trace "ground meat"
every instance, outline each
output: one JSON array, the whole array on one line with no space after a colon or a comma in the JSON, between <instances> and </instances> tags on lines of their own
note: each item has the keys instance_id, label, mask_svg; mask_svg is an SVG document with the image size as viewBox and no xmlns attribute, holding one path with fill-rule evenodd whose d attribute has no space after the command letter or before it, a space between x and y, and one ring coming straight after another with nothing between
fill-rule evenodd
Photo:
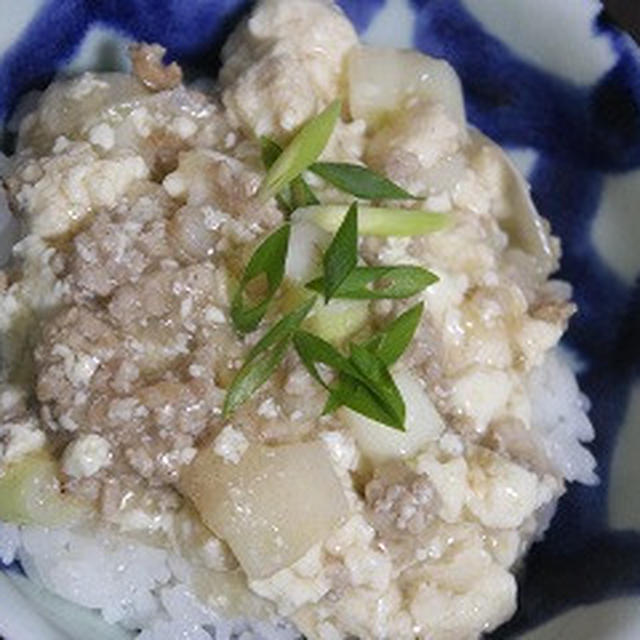
<instances>
[{"instance_id":1,"label":"ground meat","mask_svg":"<svg viewBox=\"0 0 640 640\"><path fill-rule=\"evenodd\" d=\"M110 211L100 211L88 227L74 237L70 263L70 281L76 291L84 297L95 295L103 297L111 294L116 287L130 281L136 281L143 272L164 259L173 257L167 232L167 217L172 211L172 205L164 190L148 182L138 196Z\"/></svg>"},{"instance_id":2,"label":"ground meat","mask_svg":"<svg viewBox=\"0 0 640 640\"><path fill-rule=\"evenodd\" d=\"M576 312L577 308L574 303L563 300L544 298L540 298L533 303L530 308L530 313L532 317L550 323L566 327L571 316Z\"/></svg>"},{"instance_id":3,"label":"ground meat","mask_svg":"<svg viewBox=\"0 0 640 640\"><path fill-rule=\"evenodd\" d=\"M150 45L145 43L135 44L130 47L130 54L134 72L138 78L142 81L145 86L153 91L158 91L173 88L181 83L182 79L182 71L180 67L175 61L166 66L163 62L163 58L166 52L165 48L157 44Z\"/></svg>"},{"instance_id":4,"label":"ground meat","mask_svg":"<svg viewBox=\"0 0 640 640\"><path fill-rule=\"evenodd\" d=\"M417 474L401 463L394 463L377 468L374 476L365 486L365 501L370 513L371 521L380 535L387 538L396 538L403 535L415 536L425 530L433 517L437 504L436 495L429 479L424 475Z\"/></svg>"}]
</instances>

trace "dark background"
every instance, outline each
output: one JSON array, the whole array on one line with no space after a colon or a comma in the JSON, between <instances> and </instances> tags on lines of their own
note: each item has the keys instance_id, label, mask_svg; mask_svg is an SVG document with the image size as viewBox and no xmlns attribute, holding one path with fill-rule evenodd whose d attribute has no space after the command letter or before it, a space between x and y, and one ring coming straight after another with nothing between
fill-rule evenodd
<instances>
[{"instance_id":1,"label":"dark background","mask_svg":"<svg viewBox=\"0 0 640 640\"><path fill-rule=\"evenodd\" d=\"M640 0L604 0L607 12L612 19L622 27L626 29L640 43Z\"/></svg>"}]
</instances>

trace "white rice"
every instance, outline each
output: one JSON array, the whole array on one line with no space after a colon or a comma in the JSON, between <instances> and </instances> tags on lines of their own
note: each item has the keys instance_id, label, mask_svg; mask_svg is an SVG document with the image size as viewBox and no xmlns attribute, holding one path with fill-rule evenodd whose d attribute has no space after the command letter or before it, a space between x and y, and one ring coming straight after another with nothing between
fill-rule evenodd
<instances>
[{"instance_id":1,"label":"white rice","mask_svg":"<svg viewBox=\"0 0 640 640\"><path fill-rule=\"evenodd\" d=\"M540 434L548 457L558 471L569 481L593 485L599 481L595 472L596 462L592 454L580 444L592 441L595 435L593 427L588 417L589 401L579 388L574 374L569 365L569 356L559 349L547 353L544 365L533 370L528 379L528 389L532 410L531 425Z\"/></svg>"},{"instance_id":2,"label":"white rice","mask_svg":"<svg viewBox=\"0 0 640 640\"><path fill-rule=\"evenodd\" d=\"M281 621L266 623L226 619L200 602L189 586L191 569L184 560L166 551L107 533L85 533L34 527L20 527L0 523L0 560L7 565L18 558L30 580L70 601L100 612L107 622L136 632L138 640L212 640L292 640L299 637L294 628ZM539 432L551 461L571 481L597 483L594 457L580 444L593 438L593 428L587 416L588 403L580 392L566 357L558 350L547 357L545 364L530 376L529 390L533 414L532 424Z\"/></svg>"}]
</instances>

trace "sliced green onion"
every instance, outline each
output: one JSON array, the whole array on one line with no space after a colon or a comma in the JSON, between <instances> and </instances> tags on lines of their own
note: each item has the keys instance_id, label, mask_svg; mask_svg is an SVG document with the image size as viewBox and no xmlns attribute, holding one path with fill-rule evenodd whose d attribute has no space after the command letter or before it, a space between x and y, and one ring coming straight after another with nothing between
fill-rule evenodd
<instances>
[{"instance_id":1,"label":"sliced green onion","mask_svg":"<svg viewBox=\"0 0 640 640\"><path fill-rule=\"evenodd\" d=\"M353 203L349 208L336 233L331 243L325 252L323 258L323 267L324 275L323 279L325 302L329 301L336 291L355 268L357 264L358 236L358 203Z\"/></svg>"},{"instance_id":2,"label":"sliced green onion","mask_svg":"<svg viewBox=\"0 0 640 640\"><path fill-rule=\"evenodd\" d=\"M247 333L256 329L265 314L270 303L283 280L290 233L290 224L285 224L267 237L258 247L253 254L244 272L237 290L232 300L231 309L231 318L235 329L241 333ZM261 276L265 276L267 286L266 291L262 299L248 306L245 300L247 287L253 281Z\"/></svg>"},{"instance_id":3,"label":"sliced green onion","mask_svg":"<svg viewBox=\"0 0 640 640\"><path fill-rule=\"evenodd\" d=\"M299 208L319 204L319 201L312 190L302 176L298 176L290 182L291 206L293 210Z\"/></svg>"},{"instance_id":4,"label":"sliced green onion","mask_svg":"<svg viewBox=\"0 0 640 640\"><path fill-rule=\"evenodd\" d=\"M320 155L324 149L334 129L340 113L341 107L341 100L335 100L317 116L304 125L270 167L256 196L263 202L277 193L287 184L311 165Z\"/></svg>"},{"instance_id":5,"label":"sliced green onion","mask_svg":"<svg viewBox=\"0 0 640 640\"><path fill-rule=\"evenodd\" d=\"M402 397L386 365L376 354L357 344L352 344L350 360L364 377L365 375L371 390L382 400L383 404L396 419L389 425L404 431L405 405Z\"/></svg>"},{"instance_id":6,"label":"sliced green onion","mask_svg":"<svg viewBox=\"0 0 640 640\"><path fill-rule=\"evenodd\" d=\"M317 298L313 297L285 316L265 334L262 338L250 351L242 367L236 375L227 391L223 408L223 417L230 415L235 409L249 398L257 389L263 385L283 360L289 347L292 336L299 327L315 303Z\"/></svg>"},{"instance_id":7,"label":"sliced green onion","mask_svg":"<svg viewBox=\"0 0 640 640\"><path fill-rule=\"evenodd\" d=\"M323 386L330 391L330 386L324 380L317 369L317 364L322 364L330 368L339 373L346 373L356 377L360 377L358 370L334 347L330 343L316 335L305 331L301 330L296 332L293 338L293 344L303 364L310 374Z\"/></svg>"},{"instance_id":8,"label":"sliced green onion","mask_svg":"<svg viewBox=\"0 0 640 640\"><path fill-rule=\"evenodd\" d=\"M278 158L282 152L282 148L273 140L265 136L260 136L261 155L261 159L266 170L269 170Z\"/></svg>"},{"instance_id":9,"label":"sliced green onion","mask_svg":"<svg viewBox=\"0 0 640 640\"><path fill-rule=\"evenodd\" d=\"M370 352L374 354L388 367L395 363L405 351L413 338L420 322L424 307L424 303L419 303L396 318L383 330L370 338L363 346ZM342 400L348 397L354 386L353 382L348 382L346 375L340 374L337 383L333 388L323 410L323 414L331 414L346 403ZM353 409L357 411L353 406L349 405ZM377 418L381 422L385 422Z\"/></svg>"},{"instance_id":10,"label":"sliced green onion","mask_svg":"<svg viewBox=\"0 0 640 640\"><path fill-rule=\"evenodd\" d=\"M408 310L396 318L383 330L372 337L365 345L366 348L377 355L388 367L396 362L405 351L413 338L421 319L424 308L424 303L419 303Z\"/></svg>"},{"instance_id":11,"label":"sliced green onion","mask_svg":"<svg viewBox=\"0 0 640 640\"><path fill-rule=\"evenodd\" d=\"M344 406L379 423L404 432L404 417L397 414L395 410L371 390L369 386L363 384L356 378L343 374L340 378L338 385L332 391L323 410L323 415L327 415Z\"/></svg>"},{"instance_id":12,"label":"sliced green onion","mask_svg":"<svg viewBox=\"0 0 640 640\"><path fill-rule=\"evenodd\" d=\"M420 266L404 265L397 266L356 267L333 292L332 297L336 298L357 299L391 299L408 298L418 293L430 285L438 281L438 276ZM323 276L308 283L305 287L320 292L325 291L325 280Z\"/></svg>"},{"instance_id":13,"label":"sliced green onion","mask_svg":"<svg viewBox=\"0 0 640 640\"><path fill-rule=\"evenodd\" d=\"M409 193L394 182L364 166L349 163L317 162L308 167L311 171L339 189L360 198L373 200L384 199L419 199Z\"/></svg>"},{"instance_id":14,"label":"sliced green onion","mask_svg":"<svg viewBox=\"0 0 640 640\"><path fill-rule=\"evenodd\" d=\"M283 210L285 214L289 214L296 209L302 207L319 204L319 201L307 183L301 175L298 175L275 196L279 206ZM262 160L266 170L270 169L282 152L282 148L275 141L263 135L260 139Z\"/></svg>"},{"instance_id":15,"label":"sliced green onion","mask_svg":"<svg viewBox=\"0 0 640 640\"><path fill-rule=\"evenodd\" d=\"M357 345L352 346L350 358L346 358L329 343L319 337L304 331L298 331L293 338L293 343L302 362L312 376L330 392L328 400L323 413L329 413L343 405L384 424L400 430L404 429L405 406L401 396L383 361L374 354ZM317 368L317 364L322 364L334 370L338 376L336 384L331 385L323 379Z\"/></svg>"},{"instance_id":16,"label":"sliced green onion","mask_svg":"<svg viewBox=\"0 0 640 640\"><path fill-rule=\"evenodd\" d=\"M396 208L379 208L359 204L358 225L360 235L385 236L415 236L437 231L445 227L449 221L449 215L420 210ZM327 231L334 232L338 229L344 218L347 210L345 205L315 205L299 209L293 214L296 220L310 220Z\"/></svg>"}]
</instances>

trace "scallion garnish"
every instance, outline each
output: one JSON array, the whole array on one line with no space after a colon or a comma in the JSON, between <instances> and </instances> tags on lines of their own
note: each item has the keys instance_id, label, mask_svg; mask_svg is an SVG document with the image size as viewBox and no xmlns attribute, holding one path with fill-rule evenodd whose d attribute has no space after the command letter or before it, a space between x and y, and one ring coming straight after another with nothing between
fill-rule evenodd
<instances>
[{"instance_id":1,"label":"scallion garnish","mask_svg":"<svg viewBox=\"0 0 640 640\"><path fill-rule=\"evenodd\" d=\"M421 210L397 208L383 208L359 205L358 226L360 235L383 236L415 236L437 231L445 227L449 220L448 215ZM295 219L310 220L327 231L334 232L338 229L344 218L346 213L345 205L315 205L298 209L294 214Z\"/></svg>"},{"instance_id":2,"label":"scallion garnish","mask_svg":"<svg viewBox=\"0 0 640 640\"><path fill-rule=\"evenodd\" d=\"M283 280L290 233L290 224L285 224L267 237L258 247L252 255L240 281L239 286L232 300L231 307L231 318L235 329L242 334L255 330L264 316L270 303ZM258 301L246 302L247 290L251 283L257 283L262 284L265 291L258 292ZM262 277L265 282L259 282Z\"/></svg>"},{"instance_id":3,"label":"scallion garnish","mask_svg":"<svg viewBox=\"0 0 640 640\"><path fill-rule=\"evenodd\" d=\"M267 170L270 168L281 153L281 148L273 141L265 136L260 137L262 162ZM286 184L281 191L274 196L279 207L286 217L290 215L296 207L293 207L289 202L284 192L287 190Z\"/></svg>"},{"instance_id":4,"label":"scallion garnish","mask_svg":"<svg viewBox=\"0 0 640 640\"><path fill-rule=\"evenodd\" d=\"M266 170L269 170L281 154L283 149L273 140L266 136L260 136L261 156L262 162Z\"/></svg>"},{"instance_id":5,"label":"scallion garnish","mask_svg":"<svg viewBox=\"0 0 640 640\"><path fill-rule=\"evenodd\" d=\"M300 176L298 176L290 182L291 205L294 210L298 208L320 204L319 201L305 180Z\"/></svg>"},{"instance_id":6,"label":"scallion garnish","mask_svg":"<svg viewBox=\"0 0 640 640\"><path fill-rule=\"evenodd\" d=\"M285 357L293 335L299 327L315 303L315 297L310 299L285 316L269 330L249 352L243 365L233 380L227 391L223 408L223 416L227 417L241 404L249 398L259 387L263 385Z\"/></svg>"},{"instance_id":7,"label":"scallion garnish","mask_svg":"<svg viewBox=\"0 0 640 640\"><path fill-rule=\"evenodd\" d=\"M297 331L293 338L295 348L304 365L313 377L331 392L324 413L330 412L343 405L384 424L403 431L405 408L403 400L384 362L374 354L357 345L352 345L350 358L346 358L332 345L321 338L305 331ZM337 374L335 384L330 384L323 379L317 368L318 363L330 368Z\"/></svg>"},{"instance_id":8,"label":"scallion garnish","mask_svg":"<svg viewBox=\"0 0 640 640\"><path fill-rule=\"evenodd\" d=\"M397 266L355 267L335 290L331 296L335 298L356 299L389 299L408 298L418 293L430 285L438 281L438 276L420 266L406 265ZM325 277L320 277L308 283L305 287L318 292L325 292Z\"/></svg>"},{"instance_id":9,"label":"scallion garnish","mask_svg":"<svg viewBox=\"0 0 640 640\"><path fill-rule=\"evenodd\" d=\"M401 395L385 363L374 353L359 344L350 344L350 359L362 375L366 377L369 387L381 400L391 414L396 420L388 425L404 431L405 406Z\"/></svg>"},{"instance_id":10,"label":"scallion garnish","mask_svg":"<svg viewBox=\"0 0 640 640\"><path fill-rule=\"evenodd\" d=\"M317 162L308 167L311 171L339 189L360 198L375 200L384 199L419 199L409 193L394 182L364 166L349 163Z\"/></svg>"},{"instance_id":11,"label":"scallion garnish","mask_svg":"<svg viewBox=\"0 0 640 640\"><path fill-rule=\"evenodd\" d=\"M344 282L355 268L357 264L358 230L358 205L354 202L349 208L336 233L331 243L325 252L323 258L323 264L324 276L322 280L325 302L328 302L337 290Z\"/></svg>"},{"instance_id":12,"label":"scallion garnish","mask_svg":"<svg viewBox=\"0 0 640 640\"><path fill-rule=\"evenodd\" d=\"M337 99L315 118L304 125L285 149L266 137L261 138L262 159L267 172L257 195L262 201L274 196L287 216L292 212L299 219L309 219L335 236L323 256L323 276L308 283L307 287L324 294L325 303L333 297L357 299L403 298L413 296L438 280L436 275L421 267L412 265L357 267L357 235L412 236L439 230L448 223L447 216L421 210L373 207L355 202L348 206L321 204L301 174L308 168L339 189L364 199L417 199L390 180L362 166L345 163L316 162L331 136L340 113L341 104ZM420 322L423 304L414 306L364 343L351 345L348 358L322 338L299 328L317 300L313 297L279 320L250 351L227 391L222 414L226 417L263 385L283 360L292 341L304 367L330 392L323 413L330 413L344 406L395 429L404 430L405 404L388 369L406 350ZM253 331L260 323L283 280L291 226L286 224L270 235L258 246L248 263L232 301L231 316L235 328L242 333ZM333 371L333 379L328 381L322 377L319 364Z\"/></svg>"},{"instance_id":13,"label":"scallion garnish","mask_svg":"<svg viewBox=\"0 0 640 640\"><path fill-rule=\"evenodd\" d=\"M305 124L269 168L256 197L263 201L273 196L311 165L320 155L324 149L334 129L341 110L341 100L335 100L317 116Z\"/></svg>"},{"instance_id":14,"label":"scallion garnish","mask_svg":"<svg viewBox=\"0 0 640 640\"><path fill-rule=\"evenodd\" d=\"M421 319L424 307L424 303L419 303L403 313L392 321L385 329L378 333L365 343L365 347L374 353L389 367L396 362L405 351L413 338Z\"/></svg>"},{"instance_id":15,"label":"scallion garnish","mask_svg":"<svg viewBox=\"0 0 640 640\"><path fill-rule=\"evenodd\" d=\"M280 192L275 195L276 199L281 210L287 215L297 208L319 204L319 201L307 183L300 174L293 179L289 185L284 185ZM282 149L275 141L263 135L260 139L262 160L264 165L267 170L271 167L282 153ZM284 194L288 191L287 195Z\"/></svg>"},{"instance_id":16,"label":"scallion garnish","mask_svg":"<svg viewBox=\"0 0 640 640\"><path fill-rule=\"evenodd\" d=\"M405 351L411 341L420 322L424 307L423 303L419 303L397 317L383 330L370 338L362 346L377 357L388 367L395 363ZM340 373L336 384L330 391L330 395L325 405L323 413L327 414L332 413L345 403L342 398L348 398L354 387L353 380L349 380L349 376Z\"/></svg>"},{"instance_id":17,"label":"scallion garnish","mask_svg":"<svg viewBox=\"0 0 640 640\"><path fill-rule=\"evenodd\" d=\"M348 374L358 378L360 377L358 370L330 343L318 336L309 332L300 330L296 332L293 338L293 344L301 360L310 374L323 386L328 390L331 390L329 383L325 381L317 369L317 365L321 364L332 369L336 373Z\"/></svg>"}]
</instances>

